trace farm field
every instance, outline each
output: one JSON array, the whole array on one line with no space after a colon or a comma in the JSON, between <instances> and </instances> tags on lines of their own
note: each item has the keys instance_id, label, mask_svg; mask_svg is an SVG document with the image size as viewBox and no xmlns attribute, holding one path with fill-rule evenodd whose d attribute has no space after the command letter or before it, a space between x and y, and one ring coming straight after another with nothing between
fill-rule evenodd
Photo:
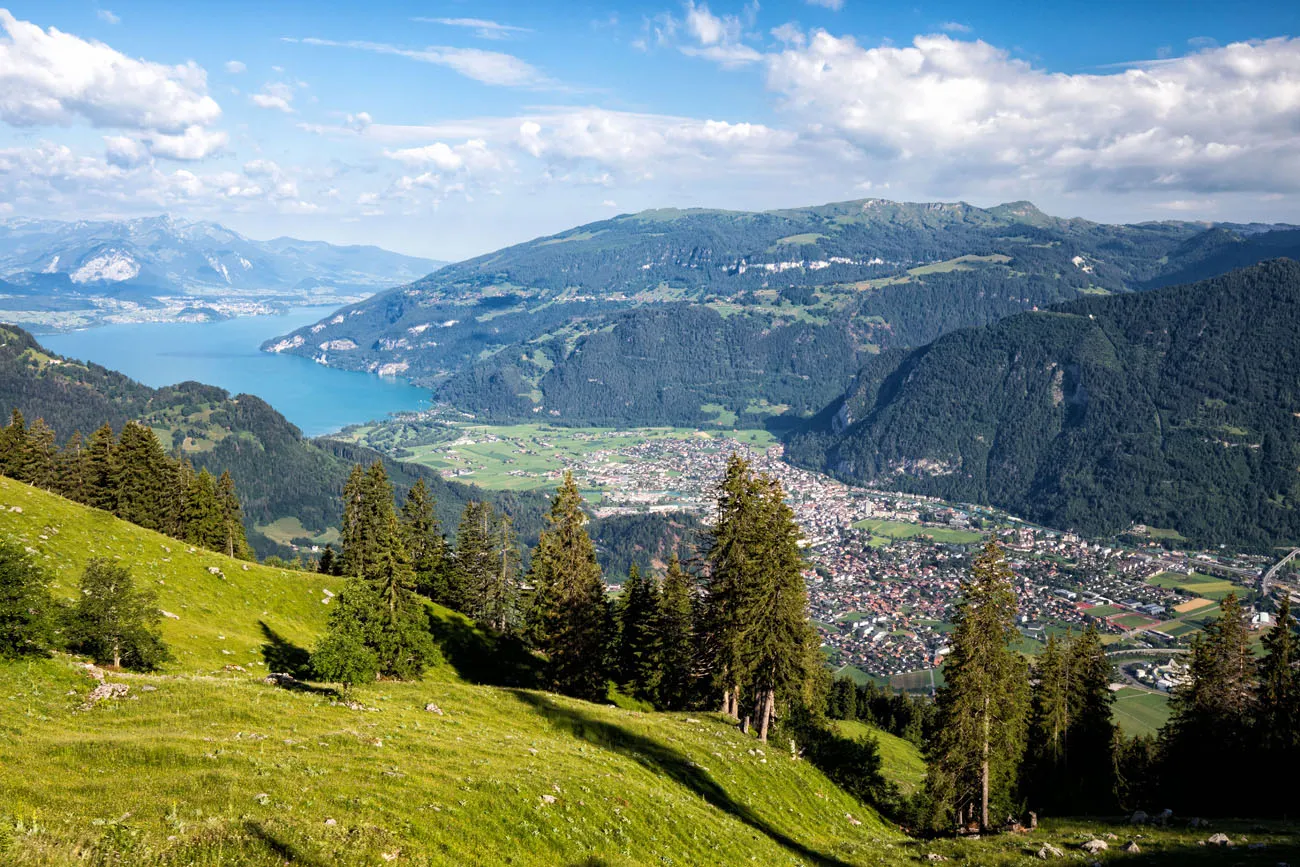
<instances>
[{"instance_id":1,"label":"farm field","mask_svg":"<svg viewBox=\"0 0 1300 867\"><path fill-rule=\"evenodd\" d=\"M456 422L446 425L446 438L434 443L407 445L401 433L380 442L376 436L390 437L392 430L402 431L400 424L360 427L348 430L343 437L387 450L393 447L405 449L402 459L437 469L447 476L495 490L529 490L554 487L562 472L583 460L601 456L616 462L622 460L618 452L655 440L681 440L685 439L730 440L761 450L777 442L771 434L762 430L702 430L668 427L615 428L565 427L543 424L491 425Z\"/></svg>"},{"instance_id":2,"label":"farm field","mask_svg":"<svg viewBox=\"0 0 1300 867\"><path fill-rule=\"evenodd\" d=\"M1170 572L1163 572L1151 578L1146 582L1154 586L1172 589L1179 589L1210 600L1219 601L1234 591L1241 595L1241 589L1231 581L1194 572L1188 576Z\"/></svg>"},{"instance_id":3,"label":"farm field","mask_svg":"<svg viewBox=\"0 0 1300 867\"><path fill-rule=\"evenodd\" d=\"M943 527L935 527L912 523L877 519L867 519L853 524L855 529L865 530L873 536L872 544L887 544L890 540L927 536L933 538L936 542L956 544L972 544L980 541L984 538L984 534L976 532Z\"/></svg>"}]
</instances>

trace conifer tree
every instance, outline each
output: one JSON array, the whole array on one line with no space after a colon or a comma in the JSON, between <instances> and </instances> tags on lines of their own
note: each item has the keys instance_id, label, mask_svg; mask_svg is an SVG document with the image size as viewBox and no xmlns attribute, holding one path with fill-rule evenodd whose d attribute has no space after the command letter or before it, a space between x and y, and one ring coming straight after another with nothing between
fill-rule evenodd
<instances>
[{"instance_id":1,"label":"conifer tree","mask_svg":"<svg viewBox=\"0 0 1300 867\"><path fill-rule=\"evenodd\" d=\"M49 616L52 610L52 603L47 590L48 578L43 569L33 562L22 546L7 539L0 539L0 660L44 651L48 644Z\"/></svg>"},{"instance_id":2,"label":"conifer tree","mask_svg":"<svg viewBox=\"0 0 1300 867\"><path fill-rule=\"evenodd\" d=\"M410 489L402 508L400 517L404 541L416 580L417 591L438 603L447 604L446 544L435 513L435 503L423 478L419 478Z\"/></svg>"},{"instance_id":3,"label":"conifer tree","mask_svg":"<svg viewBox=\"0 0 1300 867\"><path fill-rule=\"evenodd\" d=\"M23 474L23 481L46 490L55 490L57 479L57 449L54 432L42 418L37 418L28 430L26 438Z\"/></svg>"},{"instance_id":4,"label":"conifer tree","mask_svg":"<svg viewBox=\"0 0 1300 867\"><path fill-rule=\"evenodd\" d=\"M470 617L475 617L482 607L482 593L494 568L493 538L497 517L494 509L489 503L478 501L467 502L458 525L453 563L450 568L445 600L440 600Z\"/></svg>"},{"instance_id":5,"label":"conifer tree","mask_svg":"<svg viewBox=\"0 0 1300 867\"><path fill-rule=\"evenodd\" d=\"M617 672L620 685L633 696L645 700L654 701L661 674L659 622L660 595L658 585L651 576L642 574L636 563L631 563L617 612L617 624L619 643Z\"/></svg>"},{"instance_id":6,"label":"conifer tree","mask_svg":"<svg viewBox=\"0 0 1300 867\"><path fill-rule=\"evenodd\" d=\"M88 456L83 438L79 431L74 432L58 455L58 490L65 497L84 504L89 502L91 482Z\"/></svg>"},{"instance_id":7,"label":"conifer tree","mask_svg":"<svg viewBox=\"0 0 1300 867\"><path fill-rule=\"evenodd\" d=\"M1069 776L1069 738L1072 722L1072 655L1056 634L1049 634L1043 653L1037 658L1034 671L1037 681L1032 693L1025 781L1032 808L1055 810L1059 808Z\"/></svg>"},{"instance_id":8,"label":"conifer tree","mask_svg":"<svg viewBox=\"0 0 1300 867\"><path fill-rule=\"evenodd\" d=\"M510 515L502 514L497 516L493 529L491 569L488 573L480 595L482 602L475 617L500 632L509 632L517 626L520 573L522 558Z\"/></svg>"},{"instance_id":9,"label":"conifer tree","mask_svg":"<svg viewBox=\"0 0 1300 867\"><path fill-rule=\"evenodd\" d=\"M571 473L567 471L547 517L548 526L541 534L531 559L531 582L535 588L534 607L535 636L538 646L548 657L550 686L558 691L593 700L605 694L608 609L594 547L585 527L587 518L582 509L582 498Z\"/></svg>"},{"instance_id":10,"label":"conifer tree","mask_svg":"<svg viewBox=\"0 0 1300 867\"><path fill-rule=\"evenodd\" d=\"M657 620L660 649L660 673L656 700L660 707L672 710L686 709L694 697L694 655L695 637L694 620L696 604L695 590L674 552L671 557L662 583Z\"/></svg>"},{"instance_id":11,"label":"conifer tree","mask_svg":"<svg viewBox=\"0 0 1300 867\"><path fill-rule=\"evenodd\" d=\"M817 637L809 619L807 593L803 572L806 565L799 545L801 533L779 483L767 476L758 478L759 494L755 501L759 512L756 526L758 553L753 561L758 570L754 585L741 607L742 641L740 657L742 668L749 676L754 697L754 718L760 741L766 741L778 700L810 703L815 674L820 666Z\"/></svg>"},{"instance_id":12,"label":"conifer tree","mask_svg":"<svg viewBox=\"0 0 1300 867\"><path fill-rule=\"evenodd\" d=\"M937 730L930 746L925 790L932 808L931 825L937 829L977 821L981 829L991 828L991 816L1011 809L1015 779L1022 756L1029 699L1026 665L1010 647L1019 638L1014 623L1017 606L1011 571L999 546L991 541L977 557L962 584L962 597L957 608L951 651L944 665L945 685L937 695Z\"/></svg>"},{"instance_id":13,"label":"conifer tree","mask_svg":"<svg viewBox=\"0 0 1300 867\"><path fill-rule=\"evenodd\" d=\"M743 648L746 625L745 614L755 590L759 565L757 548L758 486L748 461L736 453L730 459L716 494L716 517L705 558L708 566L706 621L702 637L703 655L709 660L715 688L721 693L721 713L739 718L740 691L746 676Z\"/></svg>"},{"instance_id":14,"label":"conifer tree","mask_svg":"<svg viewBox=\"0 0 1300 867\"><path fill-rule=\"evenodd\" d=\"M216 481L205 467L197 475L191 474L185 498L185 540L192 544L212 550L222 550L224 538L224 518L218 497Z\"/></svg>"},{"instance_id":15,"label":"conifer tree","mask_svg":"<svg viewBox=\"0 0 1300 867\"><path fill-rule=\"evenodd\" d=\"M336 570L337 562L334 551L331 545L327 543L317 563L317 573L325 575L336 575Z\"/></svg>"},{"instance_id":16,"label":"conifer tree","mask_svg":"<svg viewBox=\"0 0 1300 867\"><path fill-rule=\"evenodd\" d=\"M1296 621L1292 613L1289 596L1284 593L1273 625L1263 639L1264 656L1259 662L1259 685L1256 720L1257 736L1253 739L1259 746L1264 765L1281 779L1295 779L1300 772L1300 667L1300 650L1295 633Z\"/></svg>"},{"instance_id":17,"label":"conifer tree","mask_svg":"<svg viewBox=\"0 0 1300 867\"><path fill-rule=\"evenodd\" d=\"M1116 730L1113 720L1114 694L1110 688L1114 673L1095 625L1091 625L1072 641L1069 648L1070 692L1070 720L1068 764L1071 784L1066 790L1070 796L1069 810L1071 814L1109 814L1115 807L1114 751Z\"/></svg>"},{"instance_id":18,"label":"conifer tree","mask_svg":"<svg viewBox=\"0 0 1300 867\"><path fill-rule=\"evenodd\" d=\"M217 482L217 496L221 511L222 527L221 550L232 558L248 559L252 557L247 541L243 523L242 508L236 491L234 482L228 470L224 470Z\"/></svg>"},{"instance_id":19,"label":"conifer tree","mask_svg":"<svg viewBox=\"0 0 1300 867\"><path fill-rule=\"evenodd\" d=\"M137 590L128 568L115 562L100 558L88 560L80 581L80 593L70 619L71 645L79 652L92 656L98 663L141 670L152 670L171 657L157 629L161 619L154 592L149 589Z\"/></svg>"},{"instance_id":20,"label":"conifer tree","mask_svg":"<svg viewBox=\"0 0 1300 867\"><path fill-rule=\"evenodd\" d=\"M1193 637L1187 681L1175 690L1170 704L1172 716L1161 732L1161 777L1164 794L1174 809L1195 804L1204 813L1219 813L1237 808L1241 768L1247 764L1251 751L1249 742L1254 701L1256 663L1250 649L1245 615L1234 592L1222 601L1219 618L1206 624L1202 632ZM1215 762L1198 761L1207 742L1215 744Z\"/></svg>"},{"instance_id":21,"label":"conifer tree","mask_svg":"<svg viewBox=\"0 0 1300 867\"><path fill-rule=\"evenodd\" d=\"M95 431L87 447L88 491L87 504L107 511L116 510L117 498L113 477L117 446L112 426L106 423Z\"/></svg>"},{"instance_id":22,"label":"conifer tree","mask_svg":"<svg viewBox=\"0 0 1300 867\"><path fill-rule=\"evenodd\" d=\"M22 413L16 407L11 410L11 419L9 424L0 430L0 474L22 481L25 474L27 451L27 426Z\"/></svg>"},{"instance_id":23,"label":"conifer tree","mask_svg":"<svg viewBox=\"0 0 1300 867\"><path fill-rule=\"evenodd\" d=\"M112 462L111 485L115 498L114 512L117 516L147 529L162 530L165 522L164 505L166 501L167 474L167 458L152 430L136 422L128 422L123 428Z\"/></svg>"}]
</instances>

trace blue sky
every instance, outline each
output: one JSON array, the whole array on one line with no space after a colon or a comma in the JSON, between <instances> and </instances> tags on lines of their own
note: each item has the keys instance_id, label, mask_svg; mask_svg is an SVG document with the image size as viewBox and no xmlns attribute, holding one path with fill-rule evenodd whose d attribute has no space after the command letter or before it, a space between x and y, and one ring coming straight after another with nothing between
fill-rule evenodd
<instances>
[{"instance_id":1,"label":"blue sky","mask_svg":"<svg viewBox=\"0 0 1300 867\"><path fill-rule=\"evenodd\" d=\"M846 0L768 2L508 3L11 2L0 14L0 217L91 218L159 213L214 220L256 237L285 235L372 244L453 260L621 212L668 206L771 208L867 197L994 203L1028 198L1050 213L1118 221L1176 219L1300 221L1300 39L1300 3L910 3Z\"/></svg>"}]
</instances>

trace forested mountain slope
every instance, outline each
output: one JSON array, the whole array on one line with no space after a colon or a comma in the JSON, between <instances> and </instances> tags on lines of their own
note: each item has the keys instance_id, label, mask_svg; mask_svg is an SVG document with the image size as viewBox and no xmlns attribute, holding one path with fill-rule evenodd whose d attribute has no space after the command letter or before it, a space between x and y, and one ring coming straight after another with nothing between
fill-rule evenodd
<instances>
[{"instance_id":1,"label":"forested mountain slope","mask_svg":"<svg viewBox=\"0 0 1300 867\"><path fill-rule=\"evenodd\" d=\"M872 199L761 213L702 210L657 210L617 217L464 261L267 343L265 349L303 354L330 365L402 375L436 388L438 396L465 410L493 417L518 418L540 413L560 420L693 424L733 413L747 423L785 412L804 414L845 387L866 356L882 349L921 345L948 331L1089 294L1117 293L1159 284L1170 271L1212 268L1225 258L1264 258L1279 245L1254 227L1228 227L1208 232L1203 224L1174 222L1121 226L1047 216L1025 201L983 210L963 203L906 204ZM1245 238L1250 239L1227 254L1222 236ZM742 360L733 356L739 345L751 350Z\"/></svg>"},{"instance_id":2,"label":"forested mountain slope","mask_svg":"<svg viewBox=\"0 0 1300 867\"><path fill-rule=\"evenodd\" d=\"M791 460L853 481L1002 506L1051 525L1099 533L1121 530L1133 522L1173 529L1202 544L1233 542L1263 547L1300 541L1300 378L1300 263L1278 259L1198 283L1114 297L1081 299L1049 310L1018 315L987 327L957 331L916 350L881 353L859 372L852 387L788 443Z\"/></svg>"}]
</instances>

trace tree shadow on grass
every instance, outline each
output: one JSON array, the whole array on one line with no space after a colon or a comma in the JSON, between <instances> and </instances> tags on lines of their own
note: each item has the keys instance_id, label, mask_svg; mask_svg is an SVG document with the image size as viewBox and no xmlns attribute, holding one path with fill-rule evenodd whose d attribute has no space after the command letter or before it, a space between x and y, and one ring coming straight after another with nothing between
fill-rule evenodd
<instances>
[{"instance_id":1,"label":"tree shadow on grass","mask_svg":"<svg viewBox=\"0 0 1300 867\"><path fill-rule=\"evenodd\" d=\"M826 867L848 867L847 863L809 848L774 828L748 807L735 801L708 773L681 753L659 742L598 719L576 708L561 705L543 694L512 688L511 693L519 700L550 721L565 728L574 736L597 746L627 757L656 773L666 776L703 798L706 802L759 832L797 856Z\"/></svg>"},{"instance_id":2,"label":"tree shadow on grass","mask_svg":"<svg viewBox=\"0 0 1300 867\"><path fill-rule=\"evenodd\" d=\"M246 833L255 841L276 857L282 860L285 864L298 865L305 867L328 867L325 863L313 857L303 854L291 844L281 839L259 822L248 820L244 825Z\"/></svg>"},{"instance_id":3,"label":"tree shadow on grass","mask_svg":"<svg viewBox=\"0 0 1300 867\"><path fill-rule=\"evenodd\" d=\"M261 647L262 657L269 671L287 673L297 678L310 676L310 655L307 650L294 644L279 634L264 621L259 620L258 624L265 640Z\"/></svg>"},{"instance_id":4,"label":"tree shadow on grass","mask_svg":"<svg viewBox=\"0 0 1300 867\"><path fill-rule=\"evenodd\" d=\"M479 626L464 616L446 609L434 609L429 616L430 630L444 657L462 679L475 684L505 687L536 688L540 682L540 660L525 647L520 640Z\"/></svg>"}]
</instances>

